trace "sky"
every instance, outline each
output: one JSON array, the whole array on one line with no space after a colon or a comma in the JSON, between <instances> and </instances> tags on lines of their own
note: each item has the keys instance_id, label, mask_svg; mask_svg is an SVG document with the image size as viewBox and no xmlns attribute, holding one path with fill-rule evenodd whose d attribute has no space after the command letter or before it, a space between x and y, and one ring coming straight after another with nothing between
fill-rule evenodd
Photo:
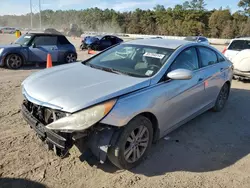
<instances>
[{"instance_id":1,"label":"sky","mask_svg":"<svg viewBox=\"0 0 250 188\"><path fill-rule=\"evenodd\" d=\"M60 9L64 10L71 9L76 9L76 10L89 8L93 7L97 7L102 9L111 8L117 11L128 11L133 10L137 8L146 9L151 9L157 4L163 5L167 8L169 7L173 7L177 4L182 4L185 0L135 0L137 1L129 0L125 1L117 0L41 0L41 6L42 10L47 9L57 10ZM0 15L12 14L19 15L24 14L30 12L30 0L0 0ZM221 7L225 8L229 7L233 13L234 12L240 9L237 6L239 0L205 0L206 4L207 4L206 9L211 9L215 8L218 9ZM31 0L33 3L33 8L34 12L38 12L38 4L39 0ZM227 4L224 3L227 2Z\"/></svg>"}]
</instances>

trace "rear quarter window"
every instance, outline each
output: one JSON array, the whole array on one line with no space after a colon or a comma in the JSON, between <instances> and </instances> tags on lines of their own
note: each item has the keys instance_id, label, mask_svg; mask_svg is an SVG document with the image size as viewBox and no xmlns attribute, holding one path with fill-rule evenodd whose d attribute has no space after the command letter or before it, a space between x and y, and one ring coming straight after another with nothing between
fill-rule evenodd
<instances>
[{"instance_id":1,"label":"rear quarter window","mask_svg":"<svg viewBox=\"0 0 250 188\"><path fill-rule=\"evenodd\" d=\"M234 50L239 51L246 49L250 49L250 41L246 40L235 40L229 45L228 49L230 50Z\"/></svg>"},{"instance_id":2,"label":"rear quarter window","mask_svg":"<svg viewBox=\"0 0 250 188\"><path fill-rule=\"evenodd\" d=\"M225 60L219 53L215 53L217 54L218 62L224 62Z\"/></svg>"},{"instance_id":3,"label":"rear quarter window","mask_svg":"<svg viewBox=\"0 0 250 188\"><path fill-rule=\"evenodd\" d=\"M62 45L70 44L70 43L66 37L64 36L59 36L58 39L58 43Z\"/></svg>"}]
</instances>

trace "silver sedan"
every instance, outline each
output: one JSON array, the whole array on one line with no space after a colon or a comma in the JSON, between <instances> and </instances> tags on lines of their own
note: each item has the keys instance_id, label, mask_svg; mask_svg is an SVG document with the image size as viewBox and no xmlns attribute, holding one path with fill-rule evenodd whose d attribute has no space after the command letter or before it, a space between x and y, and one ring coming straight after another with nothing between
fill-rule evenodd
<instances>
[{"instance_id":1,"label":"silver sedan","mask_svg":"<svg viewBox=\"0 0 250 188\"><path fill-rule=\"evenodd\" d=\"M22 105L22 112L25 119L38 134L40 138L48 144L50 149L54 150L57 155L65 156L71 147L75 144L84 142L88 147L88 151L92 152L102 163L108 158L113 164L122 169L128 169L138 165L150 150L151 144L198 115L210 109L217 112L223 109L229 96L233 72L233 66L219 51L209 45L180 40L154 39L141 39L122 43L103 51L84 61L55 67L40 71L28 77L22 84L22 91L25 99Z\"/></svg>"}]
</instances>

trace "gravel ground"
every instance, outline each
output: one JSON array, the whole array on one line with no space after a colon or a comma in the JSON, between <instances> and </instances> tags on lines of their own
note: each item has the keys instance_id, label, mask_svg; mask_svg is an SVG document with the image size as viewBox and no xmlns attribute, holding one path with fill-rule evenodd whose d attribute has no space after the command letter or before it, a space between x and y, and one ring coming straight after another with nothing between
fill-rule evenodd
<instances>
[{"instance_id":1,"label":"gravel ground","mask_svg":"<svg viewBox=\"0 0 250 188\"><path fill-rule=\"evenodd\" d=\"M153 145L150 156L138 167L130 171L119 170L109 163L102 165L89 161L90 162L83 161L79 158L80 154L76 148L71 148L71 154L68 158L62 159L58 158L50 151L48 151L23 119L20 112L20 106L22 99L20 83L33 72L38 70L29 67L22 70L12 71L14 70L0 69L0 142L1 147L0 154L0 187L31 187L76 188L80 187L109 188L116 187L123 188L165 187L172 188L193 188L197 187L218 188L250 188L250 129L249 125L250 121L249 111L250 101L250 84L241 82L233 81L230 98L224 110L219 113L207 112L181 127L175 131L168 135L168 140L162 139L157 143ZM0 35L0 44L7 43L15 38L10 36ZM86 52L80 52L79 59L83 59L87 57ZM70 39L75 43L79 43L79 39Z\"/></svg>"}]
</instances>

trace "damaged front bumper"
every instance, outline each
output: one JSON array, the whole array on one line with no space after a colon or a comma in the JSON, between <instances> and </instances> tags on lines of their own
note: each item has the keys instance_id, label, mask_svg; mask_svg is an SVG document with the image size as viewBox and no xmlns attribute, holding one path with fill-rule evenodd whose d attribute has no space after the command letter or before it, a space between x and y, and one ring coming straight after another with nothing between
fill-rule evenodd
<instances>
[{"instance_id":1,"label":"damaged front bumper","mask_svg":"<svg viewBox=\"0 0 250 188\"><path fill-rule=\"evenodd\" d=\"M234 69L234 77L237 77L245 79L250 79L250 71L246 72L241 71L236 69Z\"/></svg>"},{"instance_id":2,"label":"damaged front bumper","mask_svg":"<svg viewBox=\"0 0 250 188\"><path fill-rule=\"evenodd\" d=\"M111 128L107 126L105 127L99 126L99 128L88 130L82 133L76 132L77 133L72 133L56 132L47 128L44 124L31 114L27 108L23 103L21 107L21 111L23 116L26 121L30 126L37 134L40 139L47 144L48 148L54 151L56 155L61 157L65 157L68 152L73 145L80 142L86 142L79 145L85 144L88 150L90 150L95 157L102 163L104 163L107 157L108 148L109 148L111 144L111 140L115 132L115 128Z\"/></svg>"},{"instance_id":3,"label":"damaged front bumper","mask_svg":"<svg viewBox=\"0 0 250 188\"><path fill-rule=\"evenodd\" d=\"M24 104L22 104L21 108L22 114L27 123L29 124L31 128L35 130L40 139L50 146L49 149L51 149L53 148L57 155L62 156L64 156L73 145L72 135L68 133L57 133L51 130L46 128L44 124L42 123L31 114L28 110Z\"/></svg>"}]
</instances>

